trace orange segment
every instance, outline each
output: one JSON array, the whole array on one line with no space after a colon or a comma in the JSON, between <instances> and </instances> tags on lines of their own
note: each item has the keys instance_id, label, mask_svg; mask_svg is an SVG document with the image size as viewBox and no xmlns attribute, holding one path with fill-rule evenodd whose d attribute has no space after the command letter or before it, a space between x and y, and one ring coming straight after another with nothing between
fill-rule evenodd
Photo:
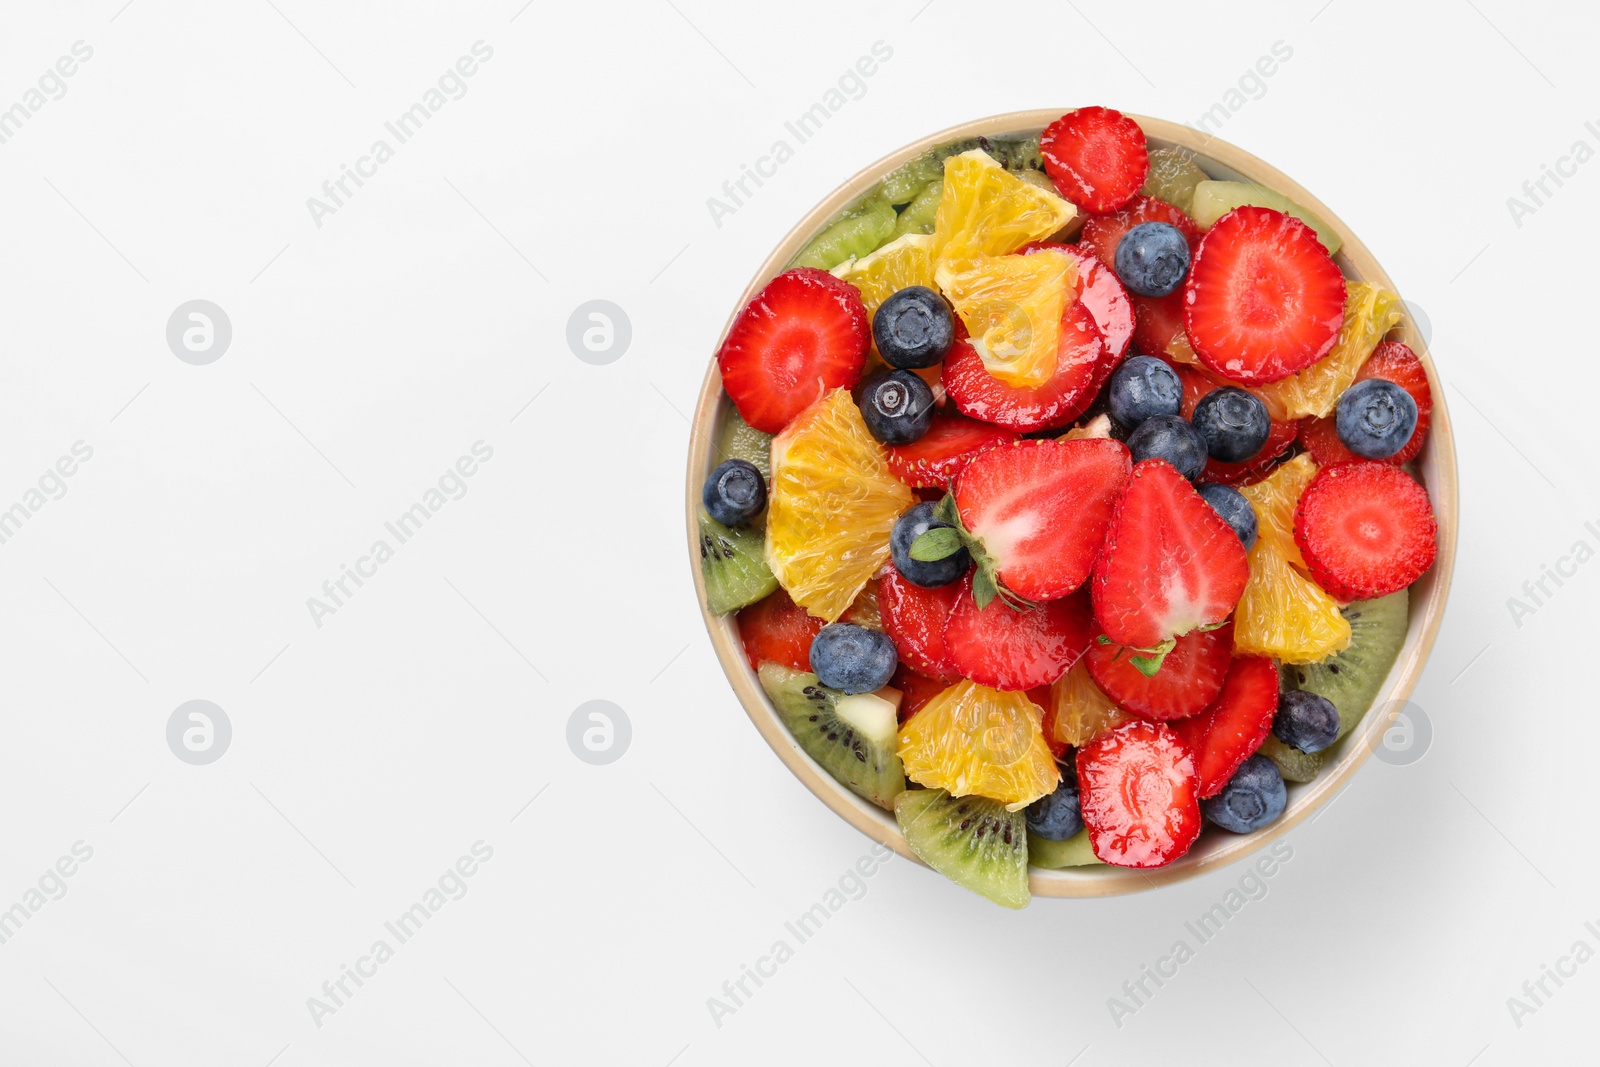
<instances>
[{"instance_id":1,"label":"orange segment","mask_svg":"<svg viewBox=\"0 0 1600 1067\"><path fill-rule=\"evenodd\" d=\"M1060 771L1042 734L1042 711L1024 693L994 690L964 679L936 696L905 724L899 735L898 752L908 777L929 788L944 788L954 796L976 794L1004 804L1013 812L1052 791L1060 780Z\"/></svg>"},{"instance_id":2,"label":"orange segment","mask_svg":"<svg viewBox=\"0 0 1600 1067\"><path fill-rule=\"evenodd\" d=\"M965 326L986 369L999 380L1020 388L1037 388L1054 376L1063 315L1075 278L1074 260L1059 252L1041 251L1026 255L980 256L941 276L942 287Z\"/></svg>"},{"instance_id":3,"label":"orange segment","mask_svg":"<svg viewBox=\"0 0 1600 1067\"><path fill-rule=\"evenodd\" d=\"M1318 662L1350 645L1351 629L1332 597L1291 565L1272 540L1262 536L1248 554L1250 577L1235 611L1234 644L1235 654L1273 657L1291 665Z\"/></svg>"},{"instance_id":4,"label":"orange segment","mask_svg":"<svg viewBox=\"0 0 1600 1067\"><path fill-rule=\"evenodd\" d=\"M1344 320L1340 335L1333 349L1319 361L1287 378L1256 388L1274 419L1289 420L1309 415L1321 417L1332 412L1340 395L1350 386L1361 367L1384 336L1401 319L1400 302L1398 295L1362 282L1348 281Z\"/></svg>"},{"instance_id":5,"label":"orange segment","mask_svg":"<svg viewBox=\"0 0 1600 1067\"><path fill-rule=\"evenodd\" d=\"M888 468L883 448L870 434L847 389L832 390L801 413L772 441L765 556L771 570L794 601L814 616L833 622L848 610L889 554L889 536L895 519L915 501L911 492Z\"/></svg>"},{"instance_id":6,"label":"orange segment","mask_svg":"<svg viewBox=\"0 0 1600 1067\"><path fill-rule=\"evenodd\" d=\"M1077 208L1057 194L1017 178L979 148L945 159L943 189L935 218L934 249L936 268L986 255L991 256L1010 254L1029 242L1055 235L1075 217Z\"/></svg>"},{"instance_id":7,"label":"orange segment","mask_svg":"<svg viewBox=\"0 0 1600 1067\"><path fill-rule=\"evenodd\" d=\"M880 305L896 291L912 286L934 287L933 235L908 234L887 244L865 257L847 261L832 269L834 275L854 285L860 292L870 320Z\"/></svg>"},{"instance_id":8,"label":"orange segment","mask_svg":"<svg viewBox=\"0 0 1600 1067\"><path fill-rule=\"evenodd\" d=\"M1051 699L1054 710L1055 741L1075 747L1083 744L1099 733L1127 721L1129 716L1113 703L1096 684L1088 672L1087 657L1082 657L1068 672L1051 686Z\"/></svg>"},{"instance_id":9,"label":"orange segment","mask_svg":"<svg viewBox=\"0 0 1600 1067\"><path fill-rule=\"evenodd\" d=\"M1253 485L1239 487L1239 491L1249 500L1257 516L1260 538L1272 541L1279 554L1302 571L1306 566L1293 534L1295 509L1301 494L1317 473L1319 468L1309 453L1303 453L1279 467L1267 478Z\"/></svg>"}]
</instances>

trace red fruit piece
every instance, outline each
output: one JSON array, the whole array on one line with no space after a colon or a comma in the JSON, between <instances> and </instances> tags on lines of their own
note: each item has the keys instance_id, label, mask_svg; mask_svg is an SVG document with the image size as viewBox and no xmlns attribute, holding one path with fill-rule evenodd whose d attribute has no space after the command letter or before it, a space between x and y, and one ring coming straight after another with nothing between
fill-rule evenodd
<instances>
[{"instance_id":1,"label":"red fruit piece","mask_svg":"<svg viewBox=\"0 0 1600 1067\"><path fill-rule=\"evenodd\" d=\"M1198 359L1211 371L1239 384L1262 384L1279 380L1317 361L1332 349L1342 326L1346 293L1344 277L1312 229L1294 217L1270 209L1248 206L1229 211L1205 234L1196 253L1184 291L1185 328Z\"/></svg>"},{"instance_id":2,"label":"red fruit piece","mask_svg":"<svg viewBox=\"0 0 1600 1067\"><path fill-rule=\"evenodd\" d=\"M1095 636L1087 598L1081 595L1056 600L1018 612L997 597L981 610L970 594L970 578L956 587L963 591L946 633L952 656L960 674L982 685L1001 690L1026 690L1052 684L1078 660Z\"/></svg>"},{"instance_id":3,"label":"red fruit piece","mask_svg":"<svg viewBox=\"0 0 1600 1067\"><path fill-rule=\"evenodd\" d=\"M1055 373L1044 385L1034 389L1011 386L990 374L960 328L943 365L942 382L948 395L963 414L1019 432L1053 429L1072 423L1090 404L1097 393L1108 358L1103 340L1085 303L1074 300L1063 313Z\"/></svg>"},{"instance_id":4,"label":"red fruit piece","mask_svg":"<svg viewBox=\"0 0 1600 1067\"><path fill-rule=\"evenodd\" d=\"M1155 674L1147 677L1132 661L1137 652L1112 644L1093 644L1087 652L1088 671L1095 682L1120 708L1154 721L1168 721L1195 715L1204 710L1220 693L1232 659L1232 626L1228 624L1215 630L1193 631L1177 639L1174 648L1165 656Z\"/></svg>"},{"instance_id":5,"label":"red fruit piece","mask_svg":"<svg viewBox=\"0 0 1600 1067\"><path fill-rule=\"evenodd\" d=\"M1437 553L1437 524L1426 489L1400 468L1384 462L1362 460L1323 468L1304 490L1295 511L1294 536L1313 578L1331 595L1343 601L1365 600L1393 593L1411 584L1432 565Z\"/></svg>"},{"instance_id":6,"label":"red fruit piece","mask_svg":"<svg viewBox=\"0 0 1600 1067\"><path fill-rule=\"evenodd\" d=\"M1220 693L1212 704L1200 714L1173 724L1172 728L1194 753L1201 799L1218 794L1246 759L1257 751L1271 730L1279 699L1279 675L1273 659L1259 657L1241 657L1233 660Z\"/></svg>"},{"instance_id":7,"label":"red fruit piece","mask_svg":"<svg viewBox=\"0 0 1600 1067\"><path fill-rule=\"evenodd\" d=\"M1041 135L1040 148L1046 170L1062 196L1082 208L1096 213L1114 210L1130 200L1143 185L1149 164L1145 135L1136 122L1117 111L1096 105L1073 110L1050 124Z\"/></svg>"},{"instance_id":8,"label":"red fruit piece","mask_svg":"<svg viewBox=\"0 0 1600 1067\"><path fill-rule=\"evenodd\" d=\"M1130 484L1115 510L1091 581L1095 616L1106 635L1115 643L1134 648L1155 648L1167 639L1225 620L1235 607L1249 577L1246 553L1237 535L1168 461L1150 458L1133 467Z\"/></svg>"},{"instance_id":9,"label":"red fruit piece","mask_svg":"<svg viewBox=\"0 0 1600 1067\"><path fill-rule=\"evenodd\" d=\"M1422 449L1431 420L1432 396L1425 369L1420 359L1403 343L1387 341L1380 343L1355 377L1356 382L1378 377L1403 387L1417 404L1418 420L1412 437L1400 451L1382 462L1400 465L1416 457ZM1321 467L1360 459L1346 448L1337 436L1334 416L1303 420L1300 432L1300 439Z\"/></svg>"},{"instance_id":10,"label":"red fruit piece","mask_svg":"<svg viewBox=\"0 0 1600 1067\"><path fill-rule=\"evenodd\" d=\"M1134 306L1136 319L1134 341L1141 352L1159 356L1164 355L1175 338L1185 338L1183 290L1180 288L1167 296L1156 298L1133 295L1130 298Z\"/></svg>"},{"instance_id":11,"label":"red fruit piece","mask_svg":"<svg viewBox=\"0 0 1600 1067\"><path fill-rule=\"evenodd\" d=\"M906 722L949 685L949 683L923 675L913 670L906 663L901 663L889 685L901 692L902 699L898 709L898 721L902 724Z\"/></svg>"},{"instance_id":12,"label":"red fruit piece","mask_svg":"<svg viewBox=\"0 0 1600 1067\"><path fill-rule=\"evenodd\" d=\"M1133 337L1135 319L1131 297L1107 263L1082 246L1040 241L1031 243L1018 250L1020 255L1044 249L1058 251L1072 258L1076 266L1075 299L1082 302L1090 313L1105 344L1109 365L1103 370L1106 379L1125 354Z\"/></svg>"},{"instance_id":13,"label":"red fruit piece","mask_svg":"<svg viewBox=\"0 0 1600 1067\"><path fill-rule=\"evenodd\" d=\"M1162 222L1173 226L1182 232L1188 241L1192 258L1202 236L1189 217L1179 208L1156 198L1140 196L1135 198L1124 208L1111 214L1094 216L1084 221L1078 244L1109 266L1114 266L1116 248L1125 234L1136 225L1147 222Z\"/></svg>"},{"instance_id":14,"label":"red fruit piece","mask_svg":"<svg viewBox=\"0 0 1600 1067\"><path fill-rule=\"evenodd\" d=\"M1209 458L1200 481L1232 485L1252 484L1267 475L1296 438L1299 431L1298 423L1273 419L1271 423L1268 438L1256 456L1242 462L1230 463ZM1223 384L1193 365L1168 359L1168 364L1178 373L1184 388L1181 415L1190 419L1200 399Z\"/></svg>"},{"instance_id":15,"label":"red fruit piece","mask_svg":"<svg viewBox=\"0 0 1600 1067\"><path fill-rule=\"evenodd\" d=\"M1202 829L1194 757L1180 738L1166 726L1134 720L1099 734L1076 751L1081 810L1094 854L1105 863L1134 868L1162 867L1186 853Z\"/></svg>"},{"instance_id":16,"label":"red fruit piece","mask_svg":"<svg viewBox=\"0 0 1600 1067\"><path fill-rule=\"evenodd\" d=\"M974 458L955 481L953 492L961 524L976 541L975 561L1014 594L1032 600L1050 600L1073 592L1088 578L1116 503L1126 485L1132 465L1126 445L1111 439L1084 440L1029 440L993 449Z\"/></svg>"},{"instance_id":17,"label":"red fruit piece","mask_svg":"<svg viewBox=\"0 0 1600 1067\"><path fill-rule=\"evenodd\" d=\"M935 680L947 683L955 681L960 675L951 654L946 631L965 586L958 582L932 589L917 586L904 579L892 565L882 572L879 587L879 607L884 629L894 643L901 662L915 671Z\"/></svg>"},{"instance_id":18,"label":"red fruit piece","mask_svg":"<svg viewBox=\"0 0 1600 1067\"><path fill-rule=\"evenodd\" d=\"M780 588L762 600L739 611L737 615L741 639L752 669L765 661L775 662L797 671L810 671L809 654L812 641L824 624L823 620L813 617L793 602L786 591Z\"/></svg>"},{"instance_id":19,"label":"red fruit piece","mask_svg":"<svg viewBox=\"0 0 1600 1067\"><path fill-rule=\"evenodd\" d=\"M889 466L900 480L915 488L947 488L952 478L961 471L976 453L996 445L1016 440L1017 434L1000 427L954 414L935 414L925 435L912 444L887 447L886 453Z\"/></svg>"},{"instance_id":20,"label":"red fruit piece","mask_svg":"<svg viewBox=\"0 0 1600 1067\"><path fill-rule=\"evenodd\" d=\"M859 293L851 284L815 268L798 268L778 275L736 316L717 356L724 386L741 416L754 428L776 434L803 409L834 388L852 386L859 380L870 342L870 324Z\"/></svg>"}]
</instances>

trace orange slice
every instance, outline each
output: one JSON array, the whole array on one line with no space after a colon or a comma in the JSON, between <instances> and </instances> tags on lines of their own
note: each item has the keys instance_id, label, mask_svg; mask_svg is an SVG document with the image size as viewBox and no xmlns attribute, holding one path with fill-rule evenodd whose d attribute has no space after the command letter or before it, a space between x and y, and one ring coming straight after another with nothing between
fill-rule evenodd
<instances>
[{"instance_id":1,"label":"orange slice","mask_svg":"<svg viewBox=\"0 0 1600 1067\"><path fill-rule=\"evenodd\" d=\"M994 690L964 679L935 697L902 727L897 746L907 777L929 788L944 788L953 796L976 794L1004 804L1014 812L1054 790L1061 774L1042 733L1042 710L1022 692Z\"/></svg>"},{"instance_id":2,"label":"orange slice","mask_svg":"<svg viewBox=\"0 0 1600 1067\"><path fill-rule=\"evenodd\" d=\"M1059 252L1041 251L1026 255L979 256L942 278L942 287L968 331L972 345L991 375L1017 388L1038 388L1055 374L1062 316L1073 288L1076 273L1072 258Z\"/></svg>"}]
</instances>

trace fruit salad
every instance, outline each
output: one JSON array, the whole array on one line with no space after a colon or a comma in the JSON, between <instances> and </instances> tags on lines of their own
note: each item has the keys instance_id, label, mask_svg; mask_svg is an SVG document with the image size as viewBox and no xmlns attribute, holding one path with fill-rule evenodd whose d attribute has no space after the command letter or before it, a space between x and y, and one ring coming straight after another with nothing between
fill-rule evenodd
<instances>
[{"instance_id":1,"label":"fruit salad","mask_svg":"<svg viewBox=\"0 0 1600 1067\"><path fill-rule=\"evenodd\" d=\"M1161 868L1184 856L1202 834L1253 834L1284 814L1288 783L1310 783L1369 709L1397 657L1408 626L1408 587L1432 567L1438 548L1434 509L1414 463L1426 445L1433 399L1423 361L1389 334L1401 319L1399 297L1342 273L1337 234L1310 210L1261 185L1213 179L1185 149L1150 147L1138 123L1110 108L1083 107L1063 115L1034 137L945 144L900 167L820 233L737 314L716 356L729 404L702 493L700 548L707 611L735 615L747 660L798 746L847 789L893 813L911 851L953 881L1010 908L1029 901L1028 866Z\"/></svg>"}]
</instances>

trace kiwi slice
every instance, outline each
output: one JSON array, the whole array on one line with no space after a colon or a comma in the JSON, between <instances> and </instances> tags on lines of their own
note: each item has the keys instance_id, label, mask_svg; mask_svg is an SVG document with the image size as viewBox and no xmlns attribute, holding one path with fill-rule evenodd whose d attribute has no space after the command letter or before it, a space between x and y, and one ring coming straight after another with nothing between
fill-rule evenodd
<instances>
[{"instance_id":1,"label":"kiwi slice","mask_svg":"<svg viewBox=\"0 0 1600 1067\"><path fill-rule=\"evenodd\" d=\"M1055 841L1037 837L1031 833L1027 834L1028 852L1028 862L1034 866L1046 869L1058 869L1067 867L1103 863L1093 852L1086 828L1067 840Z\"/></svg>"},{"instance_id":2,"label":"kiwi slice","mask_svg":"<svg viewBox=\"0 0 1600 1067\"><path fill-rule=\"evenodd\" d=\"M1322 695L1334 704L1340 715L1339 738L1345 736L1368 711L1397 658L1407 632L1409 599L1408 590L1400 591L1377 599L1353 602L1341 610L1351 627L1352 634L1350 646L1335 655L1313 664L1286 666L1283 673L1296 688Z\"/></svg>"},{"instance_id":3,"label":"kiwi slice","mask_svg":"<svg viewBox=\"0 0 1600 1067\"><path fill-rule=\"evenodd\" d=\"M1027 872L1028 848L1023 811L1009 812L1002 803L977 796L953 797L944 789L919 789L902 792L894 804L896 819L909 847L922 861L960 885L1008 908L1021 909L1030 901Z\"/></svg>"},{"instance_id":4,"label":"kiwi slice","mask_svg":"<svg viewBox=\"0 0 1600 1067\"><path fill-rule=\"evenodd\" d=\"M759 529L744 527L735 529L720 525L701 510L699 517L700 552L708 610L715 614L725 614L760 600L774 591L779 584L764 559L764 533Z\"/></svg>"},{"instance_id":5,"label":"kiwi slice","mask_svg":"<svg viewBox=\"0 0 1600 1067\"><path fill-rule=\"evenodd\" d=\"M876 194L864 198L813 238L789 264L789 268L810 267L829 270L849 259L864 257L877 249L892 237L897 219L897 212L886 199Z\"/></svg>"},{"instance_id":6,"label":"kiwi slice","mask_svg":"<svg viewBox=\"0 0 1600 1067\"><path fill-rule=\"evenodd\" d=\"M1026 169L1043 170L1039 136L1023 139L971 138L951 142L932 148L897 168L884 178L879 187L879 194L890 203L897 206L909 203L931 183L942 180L945 158L980 148L1008 170L1017 171Z\"/></svg>"},{"instance_id":7,"label":"kiwi slice","mask_svg":"<svg viewBox=\"0 0 1600 1067\"><path fill-rule=\"evenodd\" d=\"M730 409L724 422L717 443L716 463L720 463L729 459L739 459L749 462L759 470L764 480L770 483L770 452L773 435L754 429L741 417L736 409Z\"/></svg>"},{"instance_id":8,"label":"kiwi slice","mask_svg":"<svg viewBox=\"0 0 1600 1067\"><path fill-rule=\"evenodd\" d=\"M941 178L928 183L900 213L896 222L894 234L896 238L909 234L931 234L934 230L939 202L942 198L943 182Z\"/></svg>"},{"instance_id":9,"label":"kiwi slice","mask_svg":"<svg viewBox=\"0 0 1600 1067\"><path fill-rule=\"evenodd\" d=\"M758 673L761 684L800 747L842 784L864 798L887 809L907 786L901 761L896 751L898 700L874 693L847 695L822 685L813 673L795 671L774 662L761 663Z\"/></svg>"},{"instance_id":10,"label":"kiwi slice","mask_svg":"<svg viewBox=\"0 0 1600 1067\"><path fill-rule=\"evenodd\" d=\"M1209 177L1196 163L1192 152L1182 147L1152 149L1149 153L1149 169L1141 193L1167 202L1187 213L1192 209L1195 187Z\"/></svg>"},{"instance_id":11,"label":"kiwi slice","mask_svg":"<svg viewBox=\"0 0 1600 1067\"><path fill-rule=\"evenodd\" d=\"M1269 734L1259 750L1259 754L1267 757L1276 765L1282 776L1288 782L1305 783L1313 781L1321 769L1324 761L1323 753L1306 753L1286 744L1274 735Z\"/></svg>"},{"instance_id":12,"label":"kiwi slice","mask_svg":"<svg viewBox=\"0 0 1600 1067\"><path fill-rule=\"evenodd\" d=\"M1221 217L1236 208L1247 205L1269 208L1294 216L1313 228L1331 256L1336 254L1343 243L1329 224L1311 211L1275 191L1253 183L1207 180L1195 185L1190 213L1201 230L1209 229Z\"/></svg>"}]
</instances>

